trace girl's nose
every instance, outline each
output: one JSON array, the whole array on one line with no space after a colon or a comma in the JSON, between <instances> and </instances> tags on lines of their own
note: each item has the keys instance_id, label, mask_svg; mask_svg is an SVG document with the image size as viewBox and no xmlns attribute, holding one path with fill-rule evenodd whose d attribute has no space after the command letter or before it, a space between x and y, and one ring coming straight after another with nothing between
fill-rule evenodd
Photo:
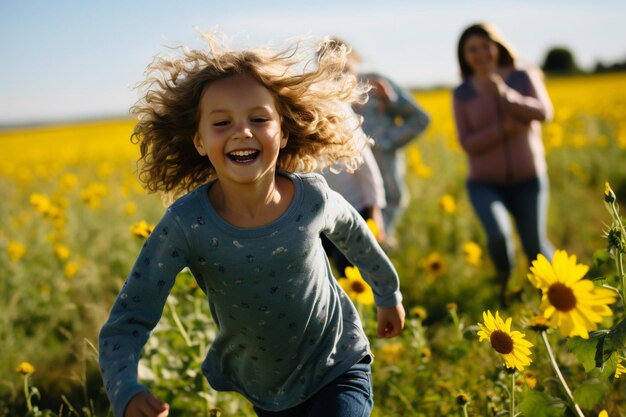
<instances>
[{"instance_id":1,"label":"girl's nose","mask_svg":"<svg viewBox=\"0 0 626 417\"><path fill-rule=\"evenodd\" d=\"M234 138L239 139L243 139L250 138L253 136L249 124L246 122L241 122L236 125L236 127L234 133Z\"/></svg>"}]
</instances>

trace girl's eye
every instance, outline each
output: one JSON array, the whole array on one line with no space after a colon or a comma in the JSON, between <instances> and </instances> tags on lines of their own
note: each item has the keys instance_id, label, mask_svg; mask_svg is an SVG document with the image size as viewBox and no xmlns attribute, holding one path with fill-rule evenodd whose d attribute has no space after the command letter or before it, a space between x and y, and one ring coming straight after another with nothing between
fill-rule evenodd
<instances>
[{"instance_id":1,"label":"girl's eye","mask_svg":"<svg viewBox=\"0 0 626 417\"><path fill-rule=\"evenodd\" d=\"M220 120L222 121L217 121L212 123L212 125L217 127L221 126L225 126L228 125L229 121L225 120Z\"/></svg>"},{"instance_id":2,"label":"girl's eye","mask_svg":"<svg viewBox=\"0 0 626 417\"><path fill-rule=\"evenodd\" d=\"M256 123L263 123L268 121L270 119L263 117L256 117L252 118L252 121Z\"/></svg>"}]
</instances>

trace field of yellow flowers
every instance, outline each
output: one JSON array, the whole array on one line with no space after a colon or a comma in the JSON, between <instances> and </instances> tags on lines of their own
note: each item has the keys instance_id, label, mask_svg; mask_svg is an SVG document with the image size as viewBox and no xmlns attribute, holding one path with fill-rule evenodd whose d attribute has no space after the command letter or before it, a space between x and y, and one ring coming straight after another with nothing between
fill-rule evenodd
<instances>
[{"instance_id":1,"label":"field of yellow flowers","mask_svg":"<svg viewBox=\"0 0 626 417\"><path fill-rule=\"evenodd\" d=\"M485 252L485 238L465 195L465 157L457 144L449 90L416 91L416 98L433 118L428 131L410 146L407 157L411 203L399 226L398 245L390 254L400 274L408 316L407 327L400 337L385 341L375 339L375 313L367 296L354 294L376 357L373 369L376 405L373 416L514 416L626 416L626 378L619 378L625 349L623 252L626 248L618 205L626 196L626 73L547 79L547 85L556 110L555 119L543 126L551 180L549 237L562 252L553 266L539 258L531 269L521 253L511 288L516 302L506 310L498 311L497 290L490 280L493 269ZM0 416L111 416L98 373L96 335L144 240L165 209L158 196L144 193L135 175L136 146L131 144L132 120L107 120L80 124L46 126L0 131L0 266ZM181 274L160 323L146 347L140 368L141 378L172 406L172 415L254 416L252 408L236 394L213 392L203 379L199 365L216 331L202 295L187 272ZM561 322L548 321L556 288L564 289L590 319L581 325L572 314L561 314ZM567 275L573 282L555 287L554 276ZM350 273L343 285L349 291L358 274Z\"/></svg>"}]
</instances>

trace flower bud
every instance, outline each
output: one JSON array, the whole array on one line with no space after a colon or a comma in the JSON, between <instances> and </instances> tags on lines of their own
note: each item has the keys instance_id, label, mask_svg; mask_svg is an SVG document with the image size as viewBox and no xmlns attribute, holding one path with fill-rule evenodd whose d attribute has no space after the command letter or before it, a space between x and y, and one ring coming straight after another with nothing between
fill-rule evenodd
<instances>
[{"instance_id":1,"label":"flower bud","mask_svg":"<svg viewBox=\"0 0 626 417\"><path fill-rule=\"evenodd\" d=\"M608 182L605 182L605 184L604 199L606 203L611 204L615 202L616 200L616 196L612 189L611 188Z\"/></svg>"}]
</instances>

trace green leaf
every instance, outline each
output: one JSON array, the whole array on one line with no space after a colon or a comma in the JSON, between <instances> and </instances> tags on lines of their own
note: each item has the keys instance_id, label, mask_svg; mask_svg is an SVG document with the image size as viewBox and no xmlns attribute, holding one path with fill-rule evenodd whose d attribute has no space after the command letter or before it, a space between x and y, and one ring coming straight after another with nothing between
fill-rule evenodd
<instances>
[{"instance_id":1,"label":"green leaf","mask_svg":"<svg viewBox=\"0 0 626 417\"><path fill-rule=\"evenodd\" d=\"M518 408L522 415L526 417L560 417L565 415L566 409L566 405L562 400L552 397L545 393L536 391L529 391L525 393L523 400L519 403Z\"/></svg>"},{"instance_id":2,"label":"green leaf","mask_svg":"<svg viewBox=\"0 0 626 417\"><path fill-rule=\"evenodd\" d=\"M597 404L601 401L608 391L608 383L595 378L581 382L576 389L573 394L576 402L581 408L590 409L594 408L596 404Z\"/></svg>"},{"instance_id":3,"label":"green leaf","mask_svg":"<svg viewBox=\"0 0 626 417\"><path fill-rule=\"evenodd\" d=\"M604 368L605 364L613 355L616 351L622 349L626 343L626 319L624 319L610 330L606 330L594 332L591 333L600 335L598 339L595 356L595 366L598 368ZM589 370L585 367L588 372Z\"/></svg>"},{"instance_id":4,"label":"green leaf","mask_svg":"<svg viewBox=\"0 0 626 417\"><path fill-rule=\"evenodd\" d=\"M593 257L592 258L594 267L599 268L605 265L610 262L612 262L612 257L610 253L610 252L605 249L598 249L593 253Z\"/></svg>"},{"instance_id":5,"label":"green leaf","mask_svg":"<svg viewBox=\"0 0 626 417\"><path fill-rule=\"evenodd\" d=\"M580 337L572 337L567 340L567 347L574 353L578 360L583 366L586 372L589 372L596 367L598 362L597 358L597 354L600 344L602 344L608 331L604 330L600 331L591 332L589 339L584 339Z\"/></svg>"},{"instance_id":6,"label":"green leaf","mask_svg":"<svg viewBox=\"0 0 626 417\"><path fill-rule=\"evenodd\" d=\"M599 377L608 381L612 381L615 373L618 362L618 352L613 353L608 360L604 363L602 368L598 368L598 375Z\"/></svg>"},{"instance_id":7,"label":"green leaf","mask_svg":"<svg viewBox=\"0 0 626 417\"><path fill-rule=\"evenodd\" d=\"M617 349L621 349L626 343L626 319L624 319L611 329L608 334L605 341L604 347L606 351L603 356L607 358ZM608 351L610 348L610 352Z\"/></svg>"}]
</instances>

